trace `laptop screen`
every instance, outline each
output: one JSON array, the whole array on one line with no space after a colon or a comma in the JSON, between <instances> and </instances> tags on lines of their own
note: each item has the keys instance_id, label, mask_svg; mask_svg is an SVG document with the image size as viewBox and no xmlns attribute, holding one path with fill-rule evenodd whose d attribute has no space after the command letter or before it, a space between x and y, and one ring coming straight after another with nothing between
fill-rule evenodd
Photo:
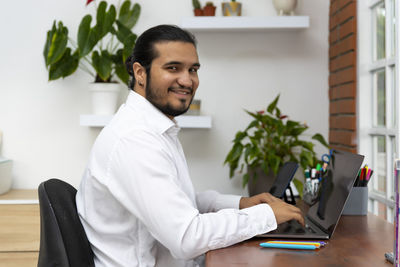
<instances>
[{"instance_id":1,"label":"laptop screen","mask_svg":"<svg viewBox=\"0 0 400 267\"><path fill-rule=\"evenodd\" d=\"M311 206L307 214L307 217L327 231L330 237L335 228L340 217L346 201L353 186L359 170L365 156L334 150L333 151L327 171L321 181L320 193L320 197L318 202Z\"/></svg>"}]
</instances>

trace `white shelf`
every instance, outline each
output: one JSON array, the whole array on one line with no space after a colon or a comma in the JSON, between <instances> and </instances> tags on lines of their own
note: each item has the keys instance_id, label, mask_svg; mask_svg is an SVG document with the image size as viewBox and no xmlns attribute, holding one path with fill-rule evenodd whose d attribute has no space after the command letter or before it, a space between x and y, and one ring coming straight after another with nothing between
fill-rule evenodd
<instances>
[{"instance_id":1,"label":"white shelf","mask_svg":"<svg viewBox=\"0 0 400 267\"><path fill-rule=\"evenodd\" d=\"M185 115L183 116L179 116L175 118L178 124L182 128L211 128L212 124L212 120L210 116L189 116ZM84 115L80 115L80 126L99 127L103 127L108 124L108 123L114 115L96 115L86 114Z\"/></svg>"},{"instance_id":2,"label":"white shelf","mask_svg":"<svg viewBox=\"0 0 400 267\"><path fill-rule=\"evenodd\" d=\"M183 28L193 31L224 31L257 30L269 31L272 30L276 31L289 30L298 30L308 28L310 24L308 16L282 16L260 17L241 17L243 16L235 17L192 17L182 18L180 26Z\"/></svg>"}]
</instances>

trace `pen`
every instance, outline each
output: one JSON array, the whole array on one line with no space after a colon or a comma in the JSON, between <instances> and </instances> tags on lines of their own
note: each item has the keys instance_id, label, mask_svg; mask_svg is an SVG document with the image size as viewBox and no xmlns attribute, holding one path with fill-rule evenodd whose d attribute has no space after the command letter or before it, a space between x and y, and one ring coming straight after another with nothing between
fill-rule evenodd
<instances>
[{"instance_id":1,"label":"pen","mask_svg":"<svg viewBox=\"0 0 400 267\"><path fill-rule=\"evenodd\" d=\"M313 245L309 245L291 244L287 244L269 243L260 243L261 248L262 247L269 248L278 248L295 249L313 250L317 249L315 248L317 247Z\"/></svg>"}]
</instances>

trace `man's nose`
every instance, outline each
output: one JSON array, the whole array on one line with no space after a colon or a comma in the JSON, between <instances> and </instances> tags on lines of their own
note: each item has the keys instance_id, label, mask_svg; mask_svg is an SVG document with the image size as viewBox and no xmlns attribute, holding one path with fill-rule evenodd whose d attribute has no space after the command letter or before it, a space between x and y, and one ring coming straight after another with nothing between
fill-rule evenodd
<instances>
[{"instance_id":1,"label":"man's nose","mask_svg":"<svg viewBox=\"0 0 400 267\"><path fill-rule=\"evenodd\" d=\"M182 73L179 77L177 81L180 86L185 87L192 87L193 85L193 81L189 74L190 73Z\"/></svg>"}]
</instances>

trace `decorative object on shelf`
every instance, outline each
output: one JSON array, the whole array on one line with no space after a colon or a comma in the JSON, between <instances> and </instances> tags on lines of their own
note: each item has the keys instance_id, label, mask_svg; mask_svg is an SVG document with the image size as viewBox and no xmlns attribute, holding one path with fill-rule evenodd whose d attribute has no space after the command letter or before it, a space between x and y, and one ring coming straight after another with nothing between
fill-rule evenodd
<instances>
[{"instance_id":1,"label":"decorative object on shelf","mask_svg":"<svg viewBox=\"0 0 400 267\"><path fill-rule=\"evenodd\" d=\"M132 4L130 0L125 0L120 7L117 15L117 10L113 4L108 6L105 1L101 1L96 7L96 18L95 25L91 28L92 16L88 14L82 18L78 30L77 41L72 40L68 35L68 28L64 26L62 22L54 21L52 29L47 32L47 37L43 53L46 66L49 72L49 79L50 81L66 77L74 73L78 67L93 77L95 83L112 84L120 82L128 84L129 79L129 75L126 70L124 62L131 53L135 45L137 35L132 32L132 29L136 23L139 17L141 9L139 3ZM93 0L87 0L86 6L92 2L97 3Z\"/></svg>"},{"instance_id":2,"label":"decorative object on shelf","mask_svg":"<svg viewBox=\"0 0 400 267\"><path fill-rule=\"evenodd\" d=\"M196 115L196 116L200 115L201 100L197 99L194 99L190 105L189 109L186 113L185 115Z\"/></svg>"},{"instance_id":3,"label":"decorative object on shelf","mask_svg":"<svg viewBox=\"0 0 400 267\"><path fill-rule=\"evenodd\" d=\"M297 0L273 0L273 4L279 16L288 15L294 15L294 11L297 5Z\"/></svg>"},{"instance_id":4,"label":"decorative object on shelf","mask_svg":"<svg viewBox=\"0 0 400 267\"><path fill-rule=\"evenodd\" d=\"M9 191L11 189L12 183L12 161L8 159L4 158L0 156L0 195L5 193ZM2 145L2 132L0 129L0 149Z\"/></svg>"},{"instance_id":5,"label":"decorative object on shelf","mask_svg":"<svg viewBox=\"0 0 400 267\"><path fill-rule=\"evenodd\" d=\"M222 2L222 12L223 16L241 16L242 5L240 2L236 2L236 0L232 0L231 2Z\"/></svg>"},{"instance_id":6,"label":"decorative object on shelf","mask_svg":"<svg viewBox=\"0 0 400 267\"><path fill-rule=\"evenodd\" d=\"M95 115L111 115L115 113L117 106L119 96L121 89L121 85L118 83L90 83L89 86L89 90L92 95L92 113Z\"/></svg>"},{"instance_id":7,"label":"decorative object on shelf","mask_svg":"<svg viewBox=\"0 0 400 267\"><path fill-rule=\"evenodd\" d=\"M12 184L12 167L13 163L12 160L1 157L0 158L0 195L10 191Z\"/></svg>"},{"instance_id":8,"label":"decorative object on shelf","mask_svg":"<svg viewBox=\"0 0 400 267\"><path fill-rule=\"evenodd\" d=\"M200 0L192 0L192 4L194 9L194 15L197 16L201 16L205 15L203 13L203 8L202 10L201 5L199 1Z\"/></svg>"},{"instance_id":9,"label":"decorative object on shelf","mask_svg":"<svg viewBox=\"0 0 400 267\"><path fill-rule=\"evenodd\" d=\"M250 174L255 184L249 184L248 189L255 187L254 194L260 192L264 192L268 189L263 188L262 184L273 176L275 177L278 171L286 161L292 161L300 164L304 169L310 166L314 166L317 161L313 143L308 141L300 140L299 136L308 129L308 126L299 122L290 120L287 115L282 115L280 110L277 106L279 95L268 105L266 110L259 111L255 113L246 111L253 119L244 131L237 132L233 141L233 146L226 157L224 164L228 164L230 168L230 179L234 176L236 170L239 168L239 173L243 173L245 165L247 169L243 176L243 180L242 184L244 188L249 182ZM316 134L311 137L326 147L329 146L321 134ZM269 180L267 184L272 184Z\"/></svg>"},{"instance_id":10,"label":"decorative object on shelf","mask_svg":"<svg viewBox=\"0 0 400 267\"><path fill-rule=\"evenodd\" d=\"M203 15L206 16L215 16L216 6L212 3L214 2L206 2L206 4L203 9Z\"/></svg>"}]
</instances>

